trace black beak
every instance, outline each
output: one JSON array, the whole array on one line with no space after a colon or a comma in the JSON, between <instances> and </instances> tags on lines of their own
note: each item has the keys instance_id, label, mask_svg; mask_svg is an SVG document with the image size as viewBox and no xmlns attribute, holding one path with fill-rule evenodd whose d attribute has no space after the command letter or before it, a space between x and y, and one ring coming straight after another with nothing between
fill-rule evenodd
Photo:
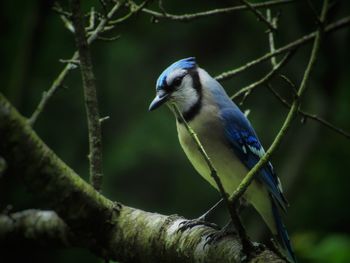
<instances>
[{"instance_id":1,"label":"black beak","mask_svg":"<svg viewBox=\"0 0 350 263\"><path fill-rule=\"evenodd\" d=\"M163 93L159 93L154 99L151 103L149 107L149 111L152 111L159 107L167 101L169 97L169 94Z\"/></svg>"}]
</instances>

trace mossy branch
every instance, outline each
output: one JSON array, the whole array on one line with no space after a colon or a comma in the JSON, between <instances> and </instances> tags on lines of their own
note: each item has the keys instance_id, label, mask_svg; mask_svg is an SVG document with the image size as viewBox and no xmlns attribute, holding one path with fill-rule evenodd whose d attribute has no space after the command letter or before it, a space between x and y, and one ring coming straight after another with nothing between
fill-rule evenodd
<instances>
[{"instance_id":1,"label":"mossy branch","mask_svg":"<svg viewBox=\"0 0 350 263\"><path fill-rule=\"evenodd\" d=\"M103 175L102 158L102 146L101 127L100 116L98 106L97 91L91 56L86 35L82 12L81 11L80 0L71 0L72 18L75 40L79 55L81 73L83 85L85 106L88 126L89 151L90 182L97 191L101 191Z\"/></svg>"},{"instance_id":2,"label":"mossy branch","mask_svg":"<svg viewBox=\"0 0 350 263\"><path fill-rule=\"evenodd\" d=\"M48 146L43 143L28 123L26 119L17 112L0 92L0 153L7 161L9 173L20 175L26 186L34 193L38 195L48 202L47 207L53 209L79 241L78 246L89 248L102 258L130 262L203 262L204 258L206 262L240 262L241 244L236 235L224 239L213 245L204 246L207 235L217 230L204 226L200 226L183 232L177 231L184 219L177 216L168 216L147 212L113 202L97 192L60 159L55 154ZM266 250L253 258L254 262L284 262L270 250Z\"/></svg>"},{"instance_id":3,"label":"mossy branch","mask_svg":"<svg viewBox=\"0 0 350 263\"><path fill-rule=\"evenodd\" d=\"M52 211L46 211L32 209L9 214L0 214L0 245L2 248L7 247L16 247L32 245L34 244L39 246L42 245L53 247L72 247L77 240L75 240L74 236L62 219L58 217L56 213Z\"/></svg>"}]
</instances>

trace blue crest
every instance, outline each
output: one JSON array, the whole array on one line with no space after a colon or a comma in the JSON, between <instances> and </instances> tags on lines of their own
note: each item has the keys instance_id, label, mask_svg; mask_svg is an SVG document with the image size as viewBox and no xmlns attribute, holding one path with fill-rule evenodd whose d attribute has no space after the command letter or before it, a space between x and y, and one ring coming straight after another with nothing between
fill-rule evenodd
<instances>
[{"instance_id":1,"label":"blue crest","mask_svg":"<svg viewBox=\"0 0 350 263\"><path fill-rule=\"evenodd\" d=\"M156 88L157 90L161 89L161 87L165 85L166 79L167 77L173 70L181 68L182 69L190 69L196 67L196 62L195 57L190 57L188 58L182 59L172 64L166 69L165 69L159 77L156 83Z\"/></svg>"}]
</instances>

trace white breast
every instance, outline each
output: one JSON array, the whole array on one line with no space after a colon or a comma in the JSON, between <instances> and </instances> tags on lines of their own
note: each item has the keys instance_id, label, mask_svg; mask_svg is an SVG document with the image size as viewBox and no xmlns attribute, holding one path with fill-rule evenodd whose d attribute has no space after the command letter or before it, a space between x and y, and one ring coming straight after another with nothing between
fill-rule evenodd
<instances>
[{"instance_id":1,"label":"white breast","mask_svg":"<svg viewBox=\"0 0 350 263\"><path fill-rule=\"evenodd\" d=\"M248 171L248 170L235 155L232 149L228 147L223 133L223 129L217 117L217 109L212 106L204 106L199 114L189 123L198 136L200 141L211 160L214 166L226 192L230 195L235 191ZM188 158L198 173L214 187L218 190L217 184L212 177L207 164L199 151L197 146L183 124L177 123L177 127L180 144ZM269 226L271 230L275 233L275 225L272 217L270 200L266 189L260 182L254 181L248 188L244 195L247 200L255 207Z\"/></svg>"},{"instance_id":2,"label":"white breast","mask_svg":"<svg viewBox=\"0 0 350 263\"><path fill-rule=\"evenodd\" d=\"M202 107L199 113L188 123L196 133L205 150L210 158L214 166L226 192L230 195L234 192L248 171L244 164L238 159L233 150L228 144L220 118L219 119L218 109L212 98L211 93L203 87L202 100ZM177 122L177 127L179 139L181 145L188 158L194 167L202 177L208 181L214 188L218 189L217 185L211 175L207 164L199 151L197 146L183 124ZM259 181L254 181L248 188L244 195L246 199L250 202L261 215L274 233L276 233L276 230L271 210L271 205L269 195L265 187Z\"/></svg>"},{"instance_id":3,"label":"white breast","mask_svg":"<svg viewBox=\"0 0 350 263\"><path fill-rule=\"evenodd\" d=\"M204 148L208 154L222 182L227 193L232 193L246 174L248 169L238 160L233 151L227 145L227 141L225 140L223 128L218 117L218 110L215 104L206 102L211 99L209 94L203 93L203 105L200 112L189 124L197 134ZM188 158L192 164L202 177L204 177L213 187L217 188L217 186L210 174L210 171L203 157L198 150L197 146L187 131L184 125L180 123L177 123L178 134L180 143Z\"/></svg>"}]
</instances>

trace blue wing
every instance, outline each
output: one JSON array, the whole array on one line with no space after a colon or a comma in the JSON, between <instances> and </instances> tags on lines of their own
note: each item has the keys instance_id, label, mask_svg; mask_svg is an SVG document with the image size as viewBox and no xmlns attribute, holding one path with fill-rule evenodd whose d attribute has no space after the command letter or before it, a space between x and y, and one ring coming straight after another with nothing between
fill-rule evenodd
<instances>
[{"instance_id":1,"label":"blue wing","mask_svg":"<svg viewBox=\"0 0 350 263\"><path fill-rule=\"evenodd\" d=\"M225 129L225 135L228 140L230 145L237 156L241 161L250 171L265 153L265 152L255 132L247 119L237 106L232 103L235 107L226 107L221 110L221 116L223 120ZM257 175L257 178L266 185L270 193L277 201L283 210L286 210L287 202L283 194L279 179L274 172L272 164L269 161L260 171Z\"/></svg>"},{"instance_id":2,"label":"blue wing","mask_svg":"<svg viewBox=\"0 0 350 263\"><path fill-rule=\"evenodd\" d=\"M219 109L219 113L223 123L225 136L229 145L240 160L250 171L265 153L253 128L248 120L232 100L227 95L222 86L215 79L211 79L207 80L206 87L210 90ZM286 250L287 256L291 262L296 262L295 256L291 246L287 232L282 222L277 206L279 206L285 211L288 204L282 192L282 189L278 178L274 172L273 167L269 161L259 172L256 176L256 179L263 183L270 193L272 208L272 212L278 233L278 239L282 248Z\"/></svg>"},{"instance_id":3,"label":"blue wing","mask_svg":"<svg viewBox=\"0 0 350 263\"><path fill-rule=\"evenodd\" d=\"M259 141L257 136L249 121L237 106L227 95L223 87L215 80L213 79L207 81L207 87L211 92L220 110L219 114L223 121L225 134L229 144L242 163L250 170L258 162L265 152ZM277 202L284 211L289 204L288 203L283 195L281 186L278 178L274 172L273 167L269 161L260 171L256 176L258 180L265 184L271 195Z\"/></svg>"}]
</instances>

